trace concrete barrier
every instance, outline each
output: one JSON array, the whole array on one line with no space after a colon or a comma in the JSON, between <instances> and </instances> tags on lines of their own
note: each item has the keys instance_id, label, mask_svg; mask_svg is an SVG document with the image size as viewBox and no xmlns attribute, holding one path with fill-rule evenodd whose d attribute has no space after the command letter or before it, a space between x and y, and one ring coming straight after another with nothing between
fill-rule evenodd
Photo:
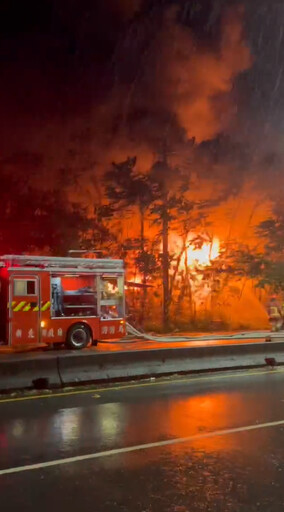
<instances>
[{"instance_id":1,"label":"concrete barrier","mask_svg":"<svg viewBox=\"0 0 284 512\"><path fill-rule=\"evenodd\" d=\"M61 380L64 385L129 378L164 375L178 373L195 372L226 369L257 367L264 366L266 357L275 358L278 364L284 364L284 343L280 342L262 343L205 347L175 348L165 348L142 351L132 351L96 353L92 352L74 353L59 356L58 365Z\"/></svg>"},{"instance_id":2,"label":"concrete barrier","mask_svg":"<svg viewBox=\"0 0 284 512\"><path fill-rule=\"evenodd\" d=\"M265 358L275 358L278 364L284 364L284 342L273 342L269 343L254 343L235 345L204 346L198 347L159 348L143 350L129 350L116 352L89 350L76 352L68 351L49 353L8 354L0 357L0 391L4 391L31 388L49 388L77 384L143 377L195 372L239 369L265 366Z\"/></svg>"},{"instance_id":3,"label":"concrete barrier","mask_svg":"<svg viewBox=\"0 0 284 512\"><path fill-rule=\"evenodd\" d=\"M59 387L62 385L58 370L58 362L57 358L50 354L37 354L31 353L29 354L16 354L2 355L0 361L0 390L3 391L34 388L42 388Z\"/></svg>"}]
</instances>

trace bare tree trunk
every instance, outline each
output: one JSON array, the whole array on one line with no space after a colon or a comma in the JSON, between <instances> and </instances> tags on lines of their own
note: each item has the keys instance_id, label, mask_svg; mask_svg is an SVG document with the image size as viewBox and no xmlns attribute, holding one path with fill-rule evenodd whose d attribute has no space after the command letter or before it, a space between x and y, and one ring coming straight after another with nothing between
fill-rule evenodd
<instances>
[{"instance_id":1,"label":"bare tree trunk","mask_svg":"<svg viewBox=\"0 0 284 512\"><path fill-rule=\"evenodd\" d=\"M183 245L181 250L176 260L176 263L173 274L172 275L170 281L170 289L169 293L170 297L170 301L171 301L174 287L177 275L178 275L179 270L182 257L185 252L186 248L186 236L183 240Z\"/></svg>"},{"instance_id":2,"label":"bare tree trunk","mask_svg":"<svg viewBox=\"0 0 284 512\"><path fill-rule=\"evenodd\" d=\"M139 209L140 213L140 247L141 253L144 253L145 247L145 243L144 226L144 210L142 206L141 205Z\"/></svg>"},{"instance_id":3,"label":"bare tree trunk","mask_svg":"<svg viewBox=\"0 0 284 512\"><path fill-rule=\"evenodd\" d=\"M169 290L169 254L168 247L169 225L168 219L167 200L167 194L165 194L163 201L163 208L162 231L162 235L163 251L162 258L163 280L163 324L165 329L167 329L169 325L169 301L170 297Z\"/></svg>"},{"instance_id":4,"label":"bare tree trunk","mask_svg":"<svg viewBox=\"0 0 284 512\"><path fill-rule=\"evenodd\" d=\"M186 250L185 255L185 277L186 287L188 292L189 306L189 316L191 321L193 314L192 316L193 311L192 306L192 288L190 278L190 276L188 264L188 255Z\"/></svg>"},{"instance_id":5,"label":"bare tree trunk","mask_svg":"<svg viewBox=\"0 0 284 512\"><path fill-rule=\"evenodd\" d=\"M142 326L144 326L145 314L146 307L147 301L147 290L146 286L147 282L147 274L144 266L144 269L142 279L143 287L141 299L140 310L140 321ZM145 249L145 212L143 204L140 203L139 207L140 219L140 250L142 255L144 255Z\"/></svg>"}]
</instances>

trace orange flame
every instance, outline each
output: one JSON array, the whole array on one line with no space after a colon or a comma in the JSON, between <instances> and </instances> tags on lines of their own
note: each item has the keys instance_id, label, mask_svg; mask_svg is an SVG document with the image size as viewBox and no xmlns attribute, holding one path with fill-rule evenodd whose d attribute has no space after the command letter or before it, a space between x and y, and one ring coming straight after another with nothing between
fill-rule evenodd
<instances>
[{"instance_id":1,"label":"orange flame","mask_svg":"<svg viewBox=\"0 0 284 512\"><path fill-rule=\"evenodd\" d=\"M213 260L217 259L220 255L220 243L219 238L215 237L210 241L206 241L200 246L202 247L197 247L194 241L195 235L191 234L188 239L186 244L186 248L182 256L180 263L181 268L189 267L193 269L197 267L203 267L210 266ZM173 254L177 256L181 252L183 243L181 238L177 235L170 235L170 250Z\"/></svg>"}]
</instances>

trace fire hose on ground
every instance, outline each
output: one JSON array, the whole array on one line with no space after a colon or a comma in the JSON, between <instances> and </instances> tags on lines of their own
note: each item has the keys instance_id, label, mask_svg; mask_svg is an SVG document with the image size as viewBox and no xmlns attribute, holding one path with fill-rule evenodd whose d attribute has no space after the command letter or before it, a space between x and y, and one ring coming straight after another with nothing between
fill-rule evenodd
<instances>
[{"instance_id":1,"label":"fire hose on ground","mask_svg":"<svg viewBox=\"0 0 284 512\"><path fill-rule=\"evenodd\" d=\"M127 334L130 336L140 340L167 343L199 341L217 341L236 340L240 340L265 339L266 341L270 341L273 339L284 338L284 332L273 333L270 331L247 331L238 333L230 334L215 334L188 336L167 336L159 335L159 336L141 332L131 325L132 324L127 323L126 326Z\"/></svg>"}]
</instances>

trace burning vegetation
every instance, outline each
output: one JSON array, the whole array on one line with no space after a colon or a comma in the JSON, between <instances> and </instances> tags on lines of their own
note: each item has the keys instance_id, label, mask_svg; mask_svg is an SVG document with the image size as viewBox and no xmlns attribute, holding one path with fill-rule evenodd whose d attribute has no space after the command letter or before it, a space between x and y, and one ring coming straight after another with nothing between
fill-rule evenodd
<instances>
[{"instance_id":1,"label":"burning vegetation","mask_svg":"<svg viewBox=\"0 0 284 512\"><path fill-rule=\"evenodd\" d=\"M111 28L113 40L107 40L106 69L102 75L101 86L94 85L94 76L100 76L102 63L96 57L95 47L98 42L92 35L92 16L86 16L71 42L75 57L88 45L96 64L82 65L76 78L88 88L81 90L82 106L70 118L65 115L78 93L77 86L65 97L64 87L57 111L42 130L36 122L36 116L27 124L34 137L23 136L20 150L3 157L0 211L2 220L1 235L2 252L38 252L64 255L70 249L100 250L102 255L123 258L127 266L127 298L129 313L138 326L190 329L250 327L265 327L267 322L264 304L271 290L281 293L284 288L283 248L284 214L274 187L267 176L280 173L281 165L273 150L269 154L253 153L251 149L255 142L248 133L244 144L242 108L246 76L255 64L245 33L247 10L231 1L210 9L206 2L200 2L200 9L194 9L195 2L138 0L134 2L109 0L94 14ZM79 11L74 1L68 22L71 33L72 13L77 21ZM18 233L18 219L22 218L22 231ZM59 137L51 136L50 125ZM260 184L259 173L264 184Z\"/></svg>"}]
</instances>

